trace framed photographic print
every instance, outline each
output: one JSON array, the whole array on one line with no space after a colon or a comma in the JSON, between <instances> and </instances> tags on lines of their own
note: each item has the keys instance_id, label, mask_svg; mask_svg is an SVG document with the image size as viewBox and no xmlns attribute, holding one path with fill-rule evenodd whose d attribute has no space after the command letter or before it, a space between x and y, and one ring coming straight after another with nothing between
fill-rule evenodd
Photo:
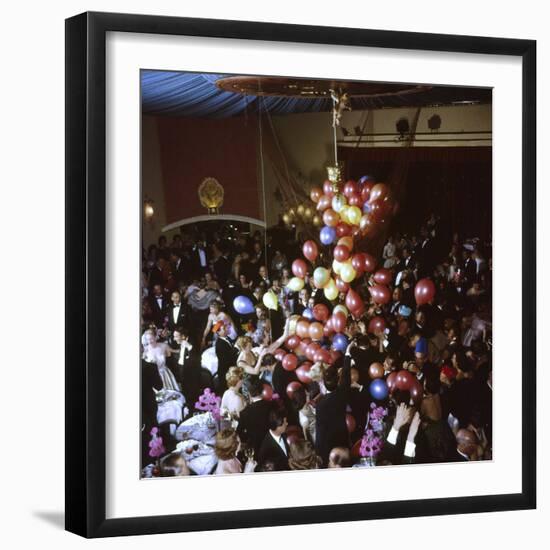
<instances>
[{"instance_id":1,"label":"framed photographic print","mask_svg":"<svg viewBox=\"0 0 550 550\"><path fill-rule=\"evenodd\" d=\"M535 133L535 41L87 12L66 21L66 299L66 529L85 537L100 537L535 508Z\"/></svg>"}]
</instances>

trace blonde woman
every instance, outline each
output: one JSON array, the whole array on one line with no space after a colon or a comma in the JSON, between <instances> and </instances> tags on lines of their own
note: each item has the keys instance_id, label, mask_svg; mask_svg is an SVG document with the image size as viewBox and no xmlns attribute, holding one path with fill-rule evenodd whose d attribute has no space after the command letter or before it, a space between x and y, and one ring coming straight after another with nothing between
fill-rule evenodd
<instances>
[{"instance_id":1,"label":"blonde woman","mask_svg":"<svg viewBox=\"0 0 550 550\"><path fill-rule=\"evenodd\" d=\"M241 367L237 367L230 367L226 375L226 380L228 389L224 392L221 403L220 410L224 417L233 418L238 418L239 414L246 407L246 403L241 393L241 389L243 384L244 371Z\"/></svg>"},{"instance_id":2,"label":"blonde woman","mask_svg":"<svg viewBox=\"0 0 550 550\"><path fill-rule=\"evenodd\" d=\"M174 375L167 366L166 360L171 354L170 348L166 343L158 342L155 332L148 328L143 334L141 341L143 349L142 357L146 362L156 364L163 385L163 389L181 391L180 387L176 380Z\"/></svg>"},{"instance_id":3,"label":"blonde woman","mask_svg":"<svg viewBox=\"0 0 550 550\"><path fill-rule=\"evenodd\" d=\"M238 473L248 473L253 472L257 464L254 460L247 460L243 471L243 467L237 456L240 446L240 440L235 430L230 428L222 430L216 434L215 452L218 459L218 463L214 474L218 475Z\"/></svg>"}]
</instances>

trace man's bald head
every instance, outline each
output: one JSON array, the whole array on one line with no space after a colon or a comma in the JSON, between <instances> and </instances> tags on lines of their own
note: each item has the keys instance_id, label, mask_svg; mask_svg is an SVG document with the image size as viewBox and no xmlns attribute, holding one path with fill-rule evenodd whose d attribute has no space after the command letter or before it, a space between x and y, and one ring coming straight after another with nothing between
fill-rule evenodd
<instances>
[{"instance_id":1,"label":"man's bald head","mask_svg":"<svg viewBox=\"0 0 550 550\"><path fill-rule=\"evenodd\" d=\"M466 429L459 429L456 435L457 447L459 451L469 456L470 456L476 451L478 444L478 439L476 435L473 431Z\"/></svg>"}]
</instances>

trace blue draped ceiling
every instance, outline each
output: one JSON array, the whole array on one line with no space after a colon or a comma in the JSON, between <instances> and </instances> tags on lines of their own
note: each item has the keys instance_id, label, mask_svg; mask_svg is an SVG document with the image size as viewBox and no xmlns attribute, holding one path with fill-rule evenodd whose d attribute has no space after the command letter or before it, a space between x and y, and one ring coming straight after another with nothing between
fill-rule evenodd
<instances>
[{"instance_id":1,"label":"blue draped ceiling","mask_svg":"<svg viewBox=\"0 0 550 550\"><path fill-rule=\"evenodd\" d=\"M188 73L144 70L141 77L143 112L150 114L160 114L180 116L224 118L240 114L245 111L250 114L257 113L259 108L259 98L255 96L246 96L221 90L214 85L217 79L231 75L196 73ZM282 97L265 97L261 98L261 108L275 114L307 112L328 110L331 105L331 99L309 99Z\"/></svg>"}]
</instances>

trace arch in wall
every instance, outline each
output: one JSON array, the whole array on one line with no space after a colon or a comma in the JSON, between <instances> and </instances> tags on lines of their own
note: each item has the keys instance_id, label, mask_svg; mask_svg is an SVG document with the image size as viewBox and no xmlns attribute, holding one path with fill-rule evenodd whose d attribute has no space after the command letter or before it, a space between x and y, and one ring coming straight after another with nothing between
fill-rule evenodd
<instances>
[{"instance_id":1,"label":"arch in wall","mask_svg":"<svg viewBox=\"0 0 550 550\"><path fill-rule=\"evenodd\" d=\"M221 220L243 222L266 228L266 222L259 219L241 215L223 214L212 215L208 214L186 218L185 218L172 223L162 228L162 233L167 232L185 225L188 225L201 222Z\"/></svg>"}]
</instances>

